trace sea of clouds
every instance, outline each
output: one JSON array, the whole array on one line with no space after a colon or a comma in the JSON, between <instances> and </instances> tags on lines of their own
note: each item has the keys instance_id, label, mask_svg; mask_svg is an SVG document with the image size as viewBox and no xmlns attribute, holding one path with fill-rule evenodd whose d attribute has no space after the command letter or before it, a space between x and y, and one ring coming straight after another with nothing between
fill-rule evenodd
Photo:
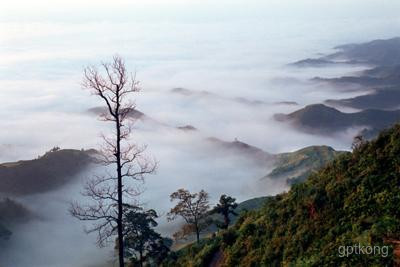
<instances>
[{"instance_id":1,"label":"sea of clouds","mask_svg":"<svg viewBox=\"0 0 400 267\"><path fill-rule=\"evenodd\" d=\"M274 113L289 113L310 104L357 95L356 91L345 91L308 81L315 76L334 77L363 70L366 66L348 66L302 69L286 66L290 62L332 52L335 45L396 36L400 29L398 14L399 3L395 1L307 1L222 1L218 4L213 1L172 1L167 5L161 1L150 1L145 4L139 1L97 1L95 6L74 1L36 1L34 6L31 1L10 1L0 12L0 129L0 162L34 158L56 145L65 148L96 148L101 143L100 132L107 132L110 127L85 111L103 103L81 88L82 71L85 66L111 60L113 55L118 54L125 58L127 66L141 82L142 91L136 98L138 108L153 120L138 123L134 133L135 142L148 144L148 153L160 161L157 174L147 177L141 201L163 215L172 207L167 196L181 186L195 192L203 188L210 193L212 203L216 202L221 194L229 194L241 201L257 196L272 195L288 189L283 182L266 181L261 188L257 182L271 169L236 154L216 155L216 148L205 145L205 137L215 137L227 141L239 140L272 153L288 152L310 145L329 145L337 149L348 150L357 128L332 136L316 136L303 133L272 119ZM7 266L50 266L100 266L111 256L112 245L107 250L95 248L93 236L86 236L82 230L82 223L71 218L67 213L68 201L79 197L80 183L55 192L20 199L43 218L18 230L0 262ZM166 223L164 215L159 230L168 235L175 226ZM176 126L192 125L198 129L196 133L177 130ZM172 92L173 87L191 90L188 96ZM298 105L276 104L282 101L296 101ZM263 101L260 105L251 104L251 101ZM244 97L248 102L236 100Z\"/></svg>"}]
</instances>

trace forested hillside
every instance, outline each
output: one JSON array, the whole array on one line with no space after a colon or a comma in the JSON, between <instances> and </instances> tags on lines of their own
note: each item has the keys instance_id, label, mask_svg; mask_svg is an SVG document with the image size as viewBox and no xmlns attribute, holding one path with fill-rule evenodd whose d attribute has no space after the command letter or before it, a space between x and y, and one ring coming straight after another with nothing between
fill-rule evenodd
<instances>
[{"instance_id":1,"label":"forested hillside","mask_svg":"<svg viewBox=\"0 0 400 267\"><path fill-rule=\"evenodd\" d=\"M381 133L377 139L369 142L361 141L357 143L353 152L342 154L320 171L311 175L304 183L295 184L288 193L283 193L267 200L261 209L242 214L234 226L225 231L218 232L214 238L202 240L201 244L191 245L173 254L164 261L164 266L361 266L393 266L393 245L400 237L400 213L399 209L400 191L400 124ZM345 257L340 257L339 248L343 246L353 246L357 244L364 246L388 246L388 253L385 258L383 254L373 253L369 254L353 253Z\"/></svg>"}]
</instances>

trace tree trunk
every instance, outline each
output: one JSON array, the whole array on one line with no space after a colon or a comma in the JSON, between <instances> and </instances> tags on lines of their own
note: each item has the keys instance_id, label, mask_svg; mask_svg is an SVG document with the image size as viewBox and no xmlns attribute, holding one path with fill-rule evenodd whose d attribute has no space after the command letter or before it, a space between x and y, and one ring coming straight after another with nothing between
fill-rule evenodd
<instances>
[{"instance_id":1,"label":"tree trunk","mask_svg":"<svg viewBox=\"0 0 400 267\"><path fill-rule=\"evenodd\" d=\"M229 225L230 221L229 216L229 212L228 214L224 213L224 224L223 229L227 229Z\"/></svg>"},{"instance_id":2,"label":"tree trunk","mask_svg":"<svg viewBox=\"0 0 400 267\"><path fill-rule=\"evenodd\" d=\"M143 267L143 252L144 251L140 250L140 267Z\"/></svg>"},{"instance_id":3,"label":"tree trunk","mask_svg":"<svg viewBox=\"0 0 400 267\"><path fill-rule=\"evenodd\" d=\"M195 229L196 227L196 233L197 243L199 243L199 234L200 236L199 229L197 223L196 223L195 227L196 225Z\"/></svg>"},{"instance_id":4,"label":"tree trunk","mask_svg":"<svg viewBox=\"0 0 400 267\"><path fill-rule=\"evenodd\" d=\"M118 190L118 221L117 219L119 250L119 265L120 267L124 267L124 253L123 234L122 216L123 214L122 185L122 181L121 158L121 149L120 145L121 139L120 124L118 110L119 107L117 107L116 121L117 141L117 149L116 154L117 164L117 168Z\"/></svg>"}]
</instances>

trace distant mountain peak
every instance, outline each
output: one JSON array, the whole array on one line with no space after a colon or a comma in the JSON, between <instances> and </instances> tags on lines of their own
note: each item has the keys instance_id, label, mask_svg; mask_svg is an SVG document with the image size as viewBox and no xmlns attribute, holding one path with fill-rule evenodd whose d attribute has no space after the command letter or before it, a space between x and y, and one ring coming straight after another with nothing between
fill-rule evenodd
<instances>
[{"instance_id":1,"label":"distant mountain peak","mask_svg":"<svg viewBox=\"0 0 400 267\"><path fill-rule=\"evenodd\" d=\"M312 133L325 134L332 134L336 132L343 131L351 127L359 127L370 128L371 132L378 132L375 130L381 130L394 124L400 121L400 110L390 110L368 109L359 112L349 113L345 113L331 107L321 104L313 104L315 105L310 105L289 114L275 114L274 117L277 121L284 122L289 122L293 125L301 130ZM374 136L368 136L369 138Z\"/></svg>"}]
</instances>

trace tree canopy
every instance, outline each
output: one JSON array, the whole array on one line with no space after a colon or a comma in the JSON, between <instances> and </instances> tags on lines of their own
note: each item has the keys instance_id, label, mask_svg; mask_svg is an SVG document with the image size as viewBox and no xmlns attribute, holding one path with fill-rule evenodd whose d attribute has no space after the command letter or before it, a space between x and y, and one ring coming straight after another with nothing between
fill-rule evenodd
<instances>
[{"instance_id":1,"label":"tree canopy","mask_svg":"<svg viewBox=\"0 0 400 267\"><path fill-rule=\"evenodd\" d=\"M158 262L160 260L160 256L168 254L169 248L165 240L154 229L157 225L156 218L158 217L156 211L151 209L146 211L139 207L133 206L127 206L125 210L123 222L124 230L124 234L125 255L130 258L132 263L138 263L139 266L143 266L144 263L154 261Z\"/></svg>"},{"instance_id":2,"label":"tree canopy","mask_svg":"<svg viewBox=\"0 0 400 267\"><path fill-rule=\"evenodd\" d=\"M191 233L195 233L196 235L197 242L199 242L200 236L201 231L205 229L209 224L207 216L209 209L209 198L208 194L203 189L197 193L191 193L185 189L180 189L170 195L170 200L173 201L177 200L178 202L175 207L172 208L168 214L168 219L173 220L179 217L183 218L186 223L182 228L175 236L179 238L189 235Z\"/></svg>"},{"instance_id":3,"label":"tree canopy","mask_svg":"<svg viewBox=\"0 0 400 267\"><path fill-rule=\"evenodd\" d=\"M232 214L233 215L237 216L238 214L234 211L238 205L236 202L236 199L231 197L224 194L220 196L219 203L212 209L211 213L217 213L222 215L224 220L222 223L218 221L217 222L217 226L222 229L227 229L231 221L229 216Z\"/></svg>"}]
</instances>

